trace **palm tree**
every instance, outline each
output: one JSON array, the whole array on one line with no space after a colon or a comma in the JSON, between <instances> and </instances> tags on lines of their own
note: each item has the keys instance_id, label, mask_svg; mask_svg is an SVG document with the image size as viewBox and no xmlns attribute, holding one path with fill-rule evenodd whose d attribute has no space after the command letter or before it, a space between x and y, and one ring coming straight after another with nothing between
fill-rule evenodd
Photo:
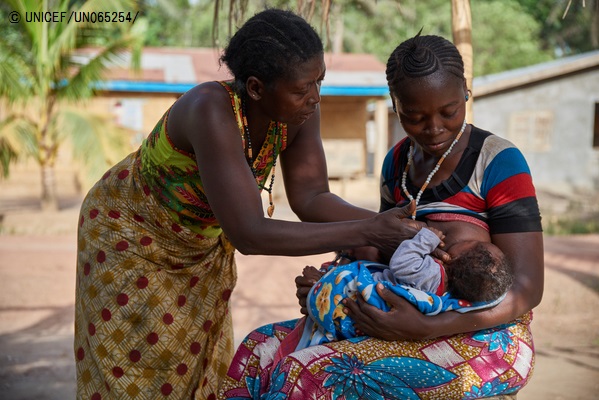
<instances>
[{"instance_id":1,"label":"palm tree","mask_svg":"<svg viewBox=\"0 0 599 400\"><path fill-rule=\"evenodd\" d=\"M19 158L32 158L40 165L42 189L41 200L42 210L58 209L57 196L54 181L54 167L59 150L67 141L71 144L75 160L80 160L89 172L104 167L108 161L107 151L110 144L120 144L124 138L121 132L110 127L111 122L104 116L94 115L84 111L80 106L82 101L94 96L94 85L100 81L108 63L126 49L132 49L138 61L142 43L144 27L141 18L132 23L136 13L134 0L91 0L87 1L51 0L7 0L10 10L18 12L21 17L20 24L11 24L13 39L0 41L0 97L9 104L9 112L0 123L0 172L7 177L10 163ZM67 21L72 12L95 13L118 11L123 11L123 22L102 23ZM65 13L66 17L53 22L27 22L25 16L47 11ZM73 57L85 48L85 57Z\"/></svg>"}]
</instances>

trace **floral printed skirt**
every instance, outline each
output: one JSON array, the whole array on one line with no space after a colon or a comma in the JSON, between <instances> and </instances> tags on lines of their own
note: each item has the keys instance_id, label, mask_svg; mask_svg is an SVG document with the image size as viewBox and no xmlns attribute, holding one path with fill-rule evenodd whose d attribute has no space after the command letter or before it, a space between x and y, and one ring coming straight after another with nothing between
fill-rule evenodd
<instances>
[{"instance_id":1,"label":"floral printed skirt","mask_svg":"<svg viewBox=\"0 0 599 400\"><path fill-rule=\"evenodd\" d=\"M310 347L295 352L289 343L302 325L303 319L266 325L250 333L239 346L219 394L221 399L366 399L469 399L514 394L528 382L532 374L534 363L534 349L530 326L532 316L531 312L511 323L491 329L426 341L386 341L365 337L361 337Z\"/></svg>"}]
</instances>

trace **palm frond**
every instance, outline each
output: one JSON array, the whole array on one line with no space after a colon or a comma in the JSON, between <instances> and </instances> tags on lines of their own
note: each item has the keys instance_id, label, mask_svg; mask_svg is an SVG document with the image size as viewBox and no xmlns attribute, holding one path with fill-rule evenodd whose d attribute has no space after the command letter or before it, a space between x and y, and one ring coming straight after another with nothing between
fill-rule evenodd
<instances>
[{"instance_id":1,"label":"palm frond","mask_svg":"<svg viewBox=\"0 0 599 400\"><path fill-rule=\"evenodd\" d=\"M12 121L12 117L9 117L0 122L0 178L7 178L9 175L10 165L19 159L19 148L22 144L13 138L15 134L8 126Z\"/></svg>"},{"instance_id":2,"label":"palm frond","mask_svg":"<svg viewBox=\"0 0 599 400\"><path fill-rule=\"evenodd\" d=\"M130 151L128 143L130 133L126 130L117 126L108 116L91 113L87 111L71 108L67 108L59 112L56 126L61 135L71 143L73 158L80 167L80 178L87 183L97 180L106 169L120 159Z\"/></svg>"},{"instance_id":3,"label":"palm frond","mask_svg":"<svg viewBox=\"0 0 599 400\"><path fill-rule=\"evenodd\" d=\"M0 179L7 178L10 174L10 165L18 160L18 155L11 146L0 137Z\"/></svg>"},{"instance_id":4,"label":"palm frond","mask_svg":"<svg viewBox=\"0 0 599 400\"><path fill-rule=\"evenodd\" d=\"M11 104L20 100L31 97L34 79L30 71L30 65L11 48L6 43L0 42L0 75L3 79L0 79L0 96L8 100Z\"/></svg>"},{"instance_id":5,"label":"palm frond","mask_svg":"<svg viewBox=\"0 0 599 400\"><path fill-rule=\"evenodd\" d=\"M311 23L314 16L320 14L320 34L326 38L325 47L330 41L330 18L331 10L334 0L296 0L296 6L294 11L308 22ZM226 15L228 26L228 36L230 37L233 33L234 27L239 27L246 19L251 3L247 0L229 0ZM212 33L212 38L214 47L218 45L220 15L224 7L225 0L214 0L214 7ZM255 4L252 10L260 11L260 7L256 10ZM366 3L370 0L361 0ZM263 9L267 5L262 5ZM358 2L360 0L353 0Z\"/></svg>"},{"instance_id":6,"label":"palm frond","mask_svg":"<svg viewBox=\"0 0 599 400\"><path fill-rule=\"evenodd\" d=\"M44 2L40 1L5 0L8 4L12 10L16 11L22 16L26 15L26 13L31 13L45 11L43 10ZM37 38L41 37L40 30L43 24L39 23L26 23L22 18L18 25L23 30L25 34L28 38L33 39L31 43L35 46L39 45L39 41L33 41Z\"/></svg>"},{"instance_id":7,"label":"palm frond","mask_svg":"<svg viewBox=\"0 0 599 400\"><path fill-rule=\"evenodd\" d=\"M32 46L31 39L25 31L18 26L11 24L4 33L5 37L0 41L0 97L8 100L9 104L29 98L33 95L33 90L36 80L34 74L34 67L33 57L30 56Z\"/></svg>"},{"instance_id":8,"label":"palm frond","mask_svg":"<svg viewBox=\"0 0 599 400\"><path fill-rule=\"evenodd\" d=\"M52 168L61 146L70 141L75 151L75 156L83 165L90 164L89 170L105 169L107 158L101 149L109 148L105 138L108 132L121 132L117 129L98 128L108 126L101 117L69 116L64 109L66 101L76 101L87 98L93 94L93 83L100 80L102 72L113 57L126 49L132 49L132 58L138 65L145 25L142 18L137 19L137 2L133 0L91 0L83 1L61 0L46 1L24 0L7 0L11 9L21 13L52 10L66 13L70 16L71 12L111 12L116 11L133 14L136 19L135 27L132 21L121 23L94 23L90 21L79 22L63 20L55 23L27 23L23 20L9 30L18 40L0 41L0 95L12 105L20 107L21 112L5 120L0 127L0 174L7 174L9 164L19 157L34 158L42 169ZM98 51L85 62L78 62L73 56L82 49L88 49L93 46ZM55 192L44 186L44 192L51 193ZM111 143L121 143L118 139L112 138Z\"/></svg>"},{"instance_id":9,"label":"palm frond","mask_svg":"<svg viewBox=\"0 0 599 400\"><path fill-rule=\"evenodd\" d=\"M17 158L36 158L39 151L39 146L37 134L38 129L37 122L33 119L24 114L12 113L0 122L0 140L3 144L6 151L13 152Z\"/></svg>"},{"instance_id":10,"label":"palm frond","mask_svg":"<svg viewBox=\"0 0 599 400\"><path fill-rule=\"evenodd\" d=\"M72 58L69 63L70 69L75 71L73 75L61 82L57 90L57 97L72 100L87 98L93 94L94 84L103 79L103 75L108 64L119 57L119 52L125 51L128 48L131 41L127 38L123 38L111 42L110 44L102 48L92 49L86 51L90 53L89 58L82 63L75 63Z\"/></svg>"}]
</instances>

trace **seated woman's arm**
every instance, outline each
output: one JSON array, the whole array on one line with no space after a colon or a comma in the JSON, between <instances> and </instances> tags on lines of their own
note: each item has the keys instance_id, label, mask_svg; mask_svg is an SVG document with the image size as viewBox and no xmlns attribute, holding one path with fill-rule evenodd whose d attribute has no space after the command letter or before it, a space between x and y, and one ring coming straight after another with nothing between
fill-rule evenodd
<instances>
[{"instance_id":1,"label":"seated woman's arm","mask_svg":"<svg viewBox=\"0 0 599 400\"><path fill-rule=\"evenodd\" d=\"M366 335L387 340L414 339L426 339L489 328L509 322L529 311L540 303L543 292L544 273L543 240L541 232L494 234L492 240L507 256L514 266L515 280L510 292L500 304L491 309L466 313L447 312L434 316L425 316L408 302L386 290L377 287L379 293L392 307L391 311L384 312L362 301L356 302L349 300L345 304L349 315L354 319L356 328Z\"/></svg>"}]
</instances>

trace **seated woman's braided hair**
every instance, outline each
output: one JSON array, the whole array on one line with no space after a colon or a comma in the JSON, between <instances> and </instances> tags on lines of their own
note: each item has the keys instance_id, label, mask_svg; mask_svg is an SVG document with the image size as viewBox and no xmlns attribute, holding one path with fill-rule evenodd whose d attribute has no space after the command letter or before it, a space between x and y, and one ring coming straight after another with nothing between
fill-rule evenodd
<instances>
[{"instance_id":1,"label":"seated woman's braided hair","mask_svg":"<svg viewBox=\"0 0 599 400\"><path fill-rule=\"evenodd\" d=\"M414 78L419 78L430 75L440 70L452 74L461 79L465 80L464 71L464 64L461 56L455 45L443 37L432 35L421 36L420 32L414 37L407 40L394 49L387 62L386 75L389 88L392 93L397 93L405 81Z\"/></svg>"},{"instance_id":2,"label":"seated woman's braided hair","mask_svg":"<svg viewBox=\"0 0 599 400\"><path fill-rule=\"evenodd\" d=\"M221 64L225 64L233 75L235 79L233 86L235 91L243 97L246 92L245 84L249 76L254 76L261 80L264 84L269 85L282 78L294 78L288 75L294 71L293 66L309 60L313 57L323 53L322 41L314 29L301 17L289 11L274 9L269 9L250 18L235 34L230 40L220 59Z\"/></svg>"}]
</instances>

